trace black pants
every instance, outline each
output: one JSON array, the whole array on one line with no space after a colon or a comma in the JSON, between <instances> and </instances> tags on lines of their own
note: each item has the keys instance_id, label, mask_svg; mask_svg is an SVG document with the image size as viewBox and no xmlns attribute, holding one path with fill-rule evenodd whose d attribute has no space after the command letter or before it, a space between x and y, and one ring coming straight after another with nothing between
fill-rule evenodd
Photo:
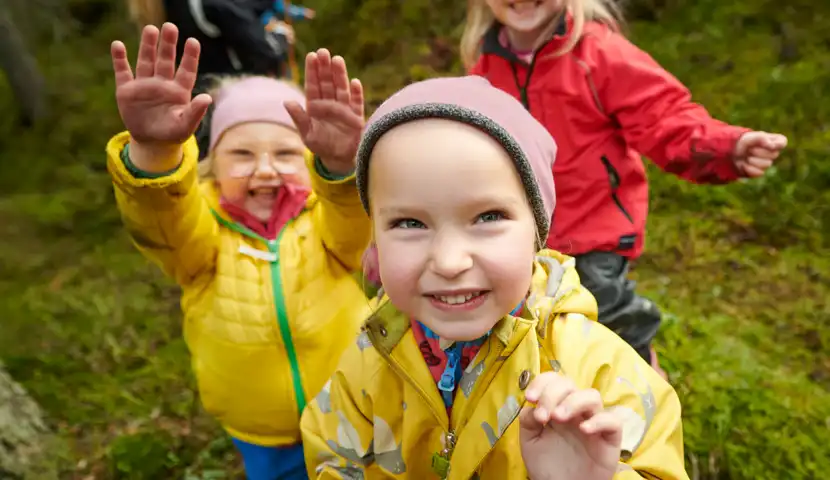
<instances>
[{"instance_id":1,"label":"black pants","mask_svg":"<svg viewBox=\"0 0 830 480\"><path fill-rule=\"evenodd\" d=\"M661 314L658 308L649 300L639 296L634 291L636 283L628 278L629 264L627 258L611 252L591 252L576 257L576 266L581 282L594 296L598 304L600 322L616 333L637 351L640 356L650 363L651 359L650 349L652 340L658 331L661 320Z\"/></svg>"}]
</instances>

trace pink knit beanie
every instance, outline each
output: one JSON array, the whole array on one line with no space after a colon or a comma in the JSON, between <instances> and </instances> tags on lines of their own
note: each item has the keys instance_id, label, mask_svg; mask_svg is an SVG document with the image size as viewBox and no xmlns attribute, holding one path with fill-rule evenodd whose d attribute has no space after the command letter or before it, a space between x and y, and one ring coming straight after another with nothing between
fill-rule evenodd
<instances>
[{"instance_id":1,"label":"pink knit beanie","mask_svg":"<svg viewBox=\"0 0 830 480\"><path fill-rule=\"evenodd\" d=\"M367 123L357 155L356 182L365 210L369 212L368 182L369 164L373 148L382 135L400 124L429 117L454 120L480 129L498 141L510 156L522 182L535 217L538 234L543 243L548 236L555 205L555 189L552 171L557 149L555 141L547 130L512 96L494 87L484 78L476 76L429 79L409 85L386 100L375 112Z\"/></svg>"},{"instance_id":2,"label":"pink knit beanie","mask_svg":"<svg viewBox=\"0 0 830 480\"><path fill-rule=\"evenodd\" d=\"M218 141L227 130L242 123L262 121L275 123L292 128L296 128L293 121L284 106L285 101L295 101L305 106L306 100L303 94L295 87L287 82L266 77L257 76L244 79L222 88L214 98L215 106L211 119L209 150L213 150Z\"/></svg>"}]
</instances>

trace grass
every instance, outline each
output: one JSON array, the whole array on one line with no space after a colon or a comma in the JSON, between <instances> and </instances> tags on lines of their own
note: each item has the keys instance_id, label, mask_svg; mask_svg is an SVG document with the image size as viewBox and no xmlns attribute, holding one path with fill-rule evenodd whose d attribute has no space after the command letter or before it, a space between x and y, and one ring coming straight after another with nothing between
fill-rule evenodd
<instances>
[{"instance_id":1,"label":"grass","mask_svg":"<svg viewBox=\"0 0 830 480\"><path fill-rule=\"evenodd\" d=\"M651 167L652 201L647 252L633 271L641 289L667 313L658 344L661 358L683 400L689 473L700 479L814 479L830 469L826 446L830 441L830 265L830 196L824 186L830 181L830 167L823 164L830 145L830 103L819 90L830 83L829 8L791 2L786 8L759 0L743 0L729 5L711 0L665 0L654 22L633 22L632 38L692 88L696 98L722 119L788 134L793 145L772 175L760 181L712 189L685 184ZM181 332L177 289L131 249L123 234L103 165L103 144L119 127L107 54L108 41L117 37L134 39L134 31L115 18L64 43L44 47L38 52L53 88L54 118L34 130L21 130L9 114L0 120L0 359L47 412L49 422L68 446L61 477L75 479L240 478L238 460L228 439L200 409ZM300 31L307 45L342 45L353 72L364 78L373 104L407 81L458 69L451 48L458 35L459 6L445 12L422 0L408 2L334 0L318 6L317 31ZM14 102L0 80L0 109L10 112ZM380 18L401 28L373 30L365 26ZM402 32L413 41L404 47L393 39ZM797 46L797 54L781 55L789 41ZM75 59L78 52L88 52L81 63Z\"/></svg>"}]
</instances>

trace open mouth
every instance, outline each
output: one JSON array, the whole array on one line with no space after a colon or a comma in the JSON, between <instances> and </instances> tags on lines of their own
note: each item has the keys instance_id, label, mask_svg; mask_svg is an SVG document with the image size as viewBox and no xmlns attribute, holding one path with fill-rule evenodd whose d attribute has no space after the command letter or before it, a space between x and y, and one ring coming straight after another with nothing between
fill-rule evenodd
<instances>
[{"instance_id":1,"label":"open mouth","mask_svg":"<svg viewBox=\"0 0 830 480\"><path fill-rule=\"evenodd\" d=\"M459 294L446 295L432 294L426 296L435 307L443 309L468 309L475 308L482 304L486 299L490 291L483 290L481 291L476 291Z\"/></svg>"},{"instance_id":2,"label":"open mouth","mask_svg":"<svg viewBox=\"0 0 830 480\"><path fill-rule=\"evenodd\" d=\"M521 13L530 11L537 7L541 6L542 2L541 0L523 0L521 1L512 2L509 6L510 9L518 13Z\"/></svg>"},{"instance_id":3,"label":"open mouth","mask_svg":"<svg viewBox=\"0 0 830 480\"><path fill-rule=\"evenodd\" d=\"M254 199L258 201L272 201L276 199L277 193L277 188L270 187L272 188L259 188L248 190L248 197Z\"/></svg>"}]
</instances>

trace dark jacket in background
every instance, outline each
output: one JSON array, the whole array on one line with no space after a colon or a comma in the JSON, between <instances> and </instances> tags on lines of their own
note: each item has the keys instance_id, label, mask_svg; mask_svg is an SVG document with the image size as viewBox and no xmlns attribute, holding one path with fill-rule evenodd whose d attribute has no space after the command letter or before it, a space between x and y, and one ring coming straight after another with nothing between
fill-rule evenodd
<instances>
[{"instance_id":1,"label":"dark jacket in background","mask_svg":"<svg viewBox=\"0 0 830 480\"><path fill-rule=\"evenodd\" d=\"M257 75L280 76L287 59L287 51L267 36L262 20L263 14L273 6L273 0L164 0L167 21L174 23L179 29L179 41L177 47L177 58L181 58L185 41L191 36L201 43L201 52L198 74L193 96L208 91L213 85L216 77L230 75ZM196 132L200 161L208 154L210 124L213 108L212 104Z\"/></svg>"},{"instance_id":2,"label":"dark jacket in background","mask_svg":"<svg viewBox=\"0 0 830 480\"><path fill-rule=\"evenodd\" d=\"M262 14L272 6L272 0L164 0L167 20L177 25L181 34L177 48L177 58L181 58L185 40L190 36L200 41L202 47L196 91L204 91L206 77L221 75L238 74L277 75L285 62L285 54L274 47L273 43L268 40L261 20Z\"/></svg>"}]
</instances>

